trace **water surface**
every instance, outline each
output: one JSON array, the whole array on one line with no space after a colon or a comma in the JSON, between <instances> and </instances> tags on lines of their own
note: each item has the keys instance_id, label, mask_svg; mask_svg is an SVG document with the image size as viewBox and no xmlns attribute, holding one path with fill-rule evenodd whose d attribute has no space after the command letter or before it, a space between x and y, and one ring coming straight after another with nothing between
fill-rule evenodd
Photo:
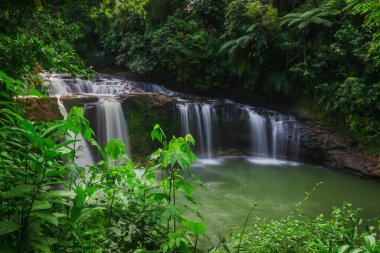
<instances>
[{"instance_id":1,"label":"water surface","mask_svg":"<svg viewBox=\"0 0 380 253\"><path fill-rule=\"evenodd\" d=\"M251 217L282 218L296 209L296 204L305 198L305 194L320 182L323 182L301 206L306 215L313 217L321 213L328 214L333 206L340 206L345 202L352 203L354 207L364 208L363 215L367 217L380 216L380 184L373 181L337 172L321 167L274 160L240 158L230 158L215 160L202 160L190 170L204 182L205 188L196 190L195 195L202 205L196 205L195 210L201 213L209 229L209 234L214 242L216 236L225 234L231 227L243 224L251 205L258 204Z\"/></svg>"}]
</instances>

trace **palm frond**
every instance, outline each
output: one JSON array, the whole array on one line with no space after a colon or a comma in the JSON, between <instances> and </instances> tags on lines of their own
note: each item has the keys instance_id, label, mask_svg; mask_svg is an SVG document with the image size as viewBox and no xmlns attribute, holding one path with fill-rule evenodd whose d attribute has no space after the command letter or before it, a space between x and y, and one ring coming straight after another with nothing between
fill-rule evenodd
<instances>
[{"instance_id":1,"label":"palm frond","mask_svg":"<svg viewBox=\"0 0 380 253\"><path fill-rule=\"evenodd\" d=\"M232 40L225 42L221 47L219 51L221 53L225 52L226 51L235 44L236 44L236 40Z\"/></svg>"},{"instance_id":2,"label":"palm frond","mask_svg":"<svg viewBox=\"0 0 380 253\"><path fill-rule=\"evenodd\" d=\"M247 45L251 38L249 35L245 35L241 37L236 40L236 44L241 48L244 49Z\"/></svg>"},{"instance_id":3,"label":"palm frond","mask_svg":"<svg viewBox=\"0 0 380 253\"><path fill-rule=\"evenodd\" d=\"M288 25L289 26L291 26L298 23L302 22L304 20L302 18L299 18L295 19L289 22Z\"/></svg>"},{"instance_id":4,"label":"palm frond","mask_svg":"<svg viewBox=\"0 0 380 253\"><path fill-rule=\"evenodd\" d=\"M283 17L282 18L282 19L293 18L297 18L301 16L303 14L301 13L293 12L295 13L290 13L286 15Z\"/></svg>"},{"instance_id":5,"label":"palm frond","mask_svg":"<svg viewBox=\"0 0 380 253\"><path fill-rule=\"evenodd\" d=\"M300 30L302 30L309 26L311 24L310 20L304 20L303 22L299 23L300 24L296 27Z\"/></svg>"},{"instance_id":6,"label":"palm frond","mask_svg":"<svg viewBox=\"0 0 380 253\"><path fill-rule=\"evenodd\" d=\"M331 27L332 26L332 22L326 19L323 19L319 17L312 17L314 18L310 19L311 23L322 25L327 27Z\"/></svg>"},{"instance_id":7,"label":"palm frond","mask_svg":"<svg viewBox=\"0 0 380 253\"><path fill-rule=\"evenodd\" d=\"M323 11L319 8L315 8L315 9L310 10L303 13L302 13L300 17L305 18L307 18L317 15L317 14L322 12Z\"/></svg>"}]
</instances>

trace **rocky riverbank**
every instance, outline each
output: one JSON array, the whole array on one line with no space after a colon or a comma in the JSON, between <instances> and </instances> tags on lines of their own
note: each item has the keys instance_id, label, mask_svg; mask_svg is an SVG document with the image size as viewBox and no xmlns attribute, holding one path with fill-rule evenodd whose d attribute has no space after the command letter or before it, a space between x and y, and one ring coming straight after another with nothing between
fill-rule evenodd
<instances>
[{"instance_id":1,"label":"rocky riverbank","mask_svg":"<svg viewBox=\"0 0 380 253\"><path fill-rule=\"evenodd\" d=\"M367 149L358 143L332 130L325 126L320 125L316 122L310 121L306 121L301 124L302 130L301 129L300 152L300 159L304 161L322 165L329 168L348 173L362 176L375 177L380 177L380 156L368 152Z\"/></svg>"}]
</instances>

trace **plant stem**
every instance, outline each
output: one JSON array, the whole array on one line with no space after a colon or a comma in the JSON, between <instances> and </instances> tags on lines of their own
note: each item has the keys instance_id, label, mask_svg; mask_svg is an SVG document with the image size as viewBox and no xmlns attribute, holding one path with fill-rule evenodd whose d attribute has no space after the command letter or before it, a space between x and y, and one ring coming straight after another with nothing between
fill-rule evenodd
<instances>
[{"instance_id":1,"label":"plant stem","mask_svg":"<svg viewBox=\"0 0 380 253\"><path fill-rule=\"evenodd\" d=\"M41 179L39 182L37 187L33 193L31 202L25 217L22 221L22 226L20 230L21 231L19 239L20 240L22 239L26 225L32 211L33 205L37 197L39 191L45 178L45 176L47 168L47 161L45 161L44 167ZM17 250L19 253L21 249L21 241L18 241L18 245Z\"/></svg>"},{"instance_id":2,"label":"plant stem","mask_svg":"<svg viewBox=\"0 0 380 253\"><path fill-rule=\"evenodd\" d=\"M197 234L196 236L195 245L194 246L193 253L195 253L197 248L198 236Z\"/></svg>"},{"instance_id":3,"label":"plant stem","mask_svg":"<svg viewBox=\"0 0 380 253\"><path fill-rule=\"evenodd\" d=\"M241 233L239 242L238 246L238 250L237 252L239 253L240 251L243 235L244 235L246 227L248 223L249 218L253 210L257 205L255 203L255 205L251 207L249 212L247 216L244 224L243 229Z\"/></svg>"},{"instance_id":4,"label":"plant stem","mask_svg":"<svg viewBox=\"0 0 380 253\"><path fill-rule=\"evenodd\" d=\"M112 218L113 214L113 204L114 200L115 190L113 190L111 199L110 214L109 221L109 225L111 225Z\"/></svg>"},{"instance_id":5,"label":"plant stem","mask_svg":"<svg viewBox=\"0 0 380 253\"><path fill-rule=\"evenodd\" d=\"M172 181L173 180L172 186L173 184L173 202L175 207L176 205L176 193L175 178L175 170L173 170L173 174L172 179L173 177ZM174 217L174 232L176 232L176 217Z\"/></svg>"}]
</instances>

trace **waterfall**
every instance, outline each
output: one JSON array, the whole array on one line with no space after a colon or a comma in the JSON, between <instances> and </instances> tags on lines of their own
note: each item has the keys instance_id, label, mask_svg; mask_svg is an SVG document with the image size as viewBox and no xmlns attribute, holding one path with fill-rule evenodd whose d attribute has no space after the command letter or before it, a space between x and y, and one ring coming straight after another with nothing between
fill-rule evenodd
<instances>
[{"instance_id":1,"label":"waterfall","mask_svg":"<svg viewBox=\"0 0 380 253\"><path fill-rule=\"evenodd\" d=\"M198 106L196 106L194 107L195 113L195 118L196 128L198 129L196 138L199 146L200 148L200 152L201 154L205 154L205 147L203 135L202 126L202 122L201 113Z\"/></svg>"},{"instance_id":2,"label":"waterfall","mask_svg":"<svg viewBox=\"0 0 380 253\"><path fill-rule=\"evenodd\" d=\"M287 136L284 121L285 120L280 117L280 119L276 119L276 117L271 117L272 138L272 158L276 158L280 155L286 155L287 141Z\"/></svg>"},{"instance_id":3,"label":"waterfall","mask_svg":"<svg viewBox=\"0 0 380 253\"><path fill-rule=\"evenodd\" d=\"M131 155L130 147L129 134L122 107L120 101L115 101L103 100L98 103L96 107L97 129L97 134L99 142L104 148L110 140L114 139L118 139L123 141L125 145L127 154Z\"/></svg>"},{"instance_id":4,"label":"waterfall","mask_svg":"<svg viewBox=\"0 0 380 253\"><path fill-rule=\"evenodd\" d=\"M181 123L182 135L184 136L190 133L190 129L189 114L189 104L177 104L177 107L179 111L180 115Z\"/></svg>"},{"instance_id":5,"label":"waterfall","mask_svg":"<svg viewBox=\"0 0 380 253\"><path fill-rule=\"evenodd\" d=\"M267 129L266 127L267 125L265 117L259 115L255 112L251 110L248 110L249 120L250 131L251 141L251 149L253 153L259 156L264 157L268 156L268 150Z\"/></svg>"},{"instance_id":6,"label":"waterfall","mask_svg":"<svg viewBox=\"0 0 380 253\"><path fill-rule=\"evenodd\" d=\"M114 96L125 93L134 92L148 92L159 93L171 96L173 96L177 93L163 87L159 85L147 83L143 83L135 82L123 79L105 77L101 76L92 81L79 78L75 79L65 77L67 76L57 74L45 75L46 82L45 83L50 89L52 93L56 95L73 94L75 93L80 94L86 94L108 96Z\"/></svg>"},{"instance_id":7,"label":"waterfall","mask_svg":"<svg viewBox=\"0 0 380 253\"><path fill-rule=\"evenodd\" d=\"M200 157L205 158L212 158L213 154L213 131L212 122L215 115L215 110L211 104L189 103L183 104L177 104L177 108L179 112L181 123L182 135L190 134L194 137L196 141L196 145L198 148Z\"/></svg>"},{"instance_id":8,"label":"waterfall","mask_svg":"<svg viewBox=\"0 0 380 253\"><path fill-rule=\"evenodd\" d=\"M212 156L212 118L213 108L208 104L203 104L202 106L201 104L203 123L203 129L205 136L206 150L206 154L207 158L211 158Z\"/></svg>"},{"instance_id":9,"label":"waterfall","mask_svg":"<svg viewBox=\"0 0 380 253\"><path fill-rule=\"evenodd\" d=\"M87 116L92 115L91 122L96 134L97 140L104 148L110 139L120 139L126 144L127 154L131 155L128 130L121 102L116 101L116 96L123 93L140 92L159 93L174 97L180 119L182 135L191 134L196 141L195 151L200 158L212 158L215 152L214 145L218 148L218 154L247 154L247 148L250 147L250 154L260 159L297 159L300 139L300 130L294 117L279 114L275 112L254 108L228 100L221 101L215 100L199 100L181 93L174 92L156 84L134 82L121 77L106 75L98 75L91 81L79 78L73 79L66 75L52 74L46 76L46 85L50 86L56 95L69 94L88 94L95 95L100 99L98 103L82 103L83 107L90 106ZM81 154L81 163L86 164L85 158L92 159L91 153L86 142L81 140L82 149ZM60 102L61 110L65 113L64 106ZM249 138L247 134L247 122L249 127ZM203 159L204 161L213 159Z\"/></svg>"},{"instance_id":10,"label":"waterfall","mask_svg":"<svg viewBox=\"0 0 380 253\"><path fill-rule=\"evenodd\" d=\"M279 115L271 116L272 140L272 157L274 158L281 157L290 156L295 159L298 157L299 144L300 138L300 132L297 125L295 118L290 116Z\"/></svg>"},{"instance_id":11,"label":"waterfall","mask_svg":"<svg viewBox=\"0 0 380 253\"><path fill-rule=\"evenodd\" d=\"M276 114L269 116L269 121L267 117L258 114L251 108L246 109L248 115L251 143L251 151L255 156L262 157L271 157L275 159L279 159L288 158L297 159L300 139L300 133L294 117Z\"/></svg>"},{"instance_id":12,"label":"waterfall","mask_svg":"<svg viewBox=\"0 0 380 253\"><path fill-rule=\"evenodd\" d=\"M83 167L95 164L95 162L92 156L91 149L90 151L89 145L82 135L80 134L76 137L79 141L74 144L70 144L73 149L75 147L80 149L77 149L76 155L77 157L75 161L78 166ZM58 106L61 113L65 120L67 118L68 114L68 113L63 103L58 99Z\"/></svg>"}]
</instances>

